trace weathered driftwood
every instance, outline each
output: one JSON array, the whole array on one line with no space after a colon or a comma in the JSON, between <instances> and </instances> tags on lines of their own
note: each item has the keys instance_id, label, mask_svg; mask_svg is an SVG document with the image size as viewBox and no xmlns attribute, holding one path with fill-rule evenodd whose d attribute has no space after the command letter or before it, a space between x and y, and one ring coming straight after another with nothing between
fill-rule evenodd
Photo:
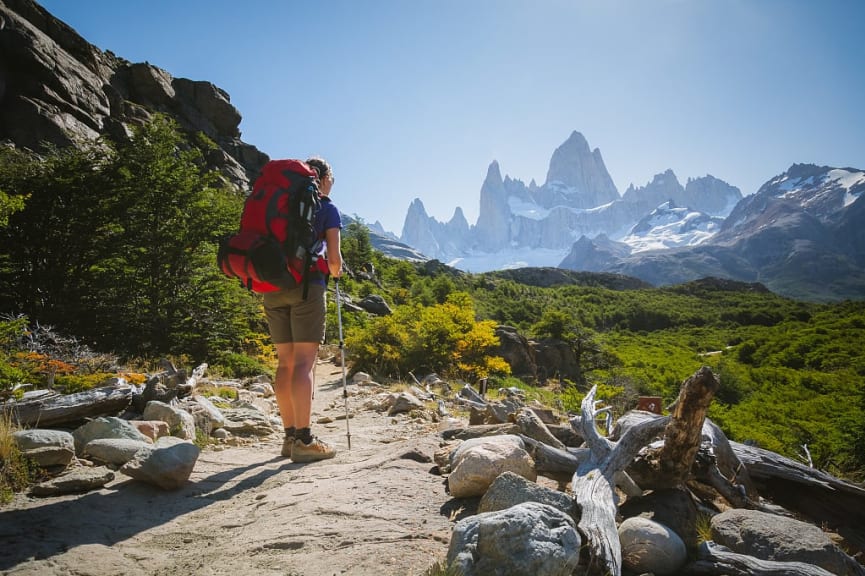
<instances>
[{"instance_id":1,"label":"weathered driftwood","mask_svg":"<svg viewBox=\"0 0 865 576\"><path fill-rule=\"evenodd\" d=\"M707 481L709 475L720 478L729 485L718 492L733 490L751 500L756 500L759 495L746 465L737 455L731 443L717 425L707 418L703 422L701 434L702 438L692 473L702 481ZM617 421L612 438L619 437L631 427L643 421L662 418L652 413L643 411L629 411ZM644 467L640 456L629 471L639 483L644 483L646 487L651 487L653 471ZM711 462L717 470L705 471L700 468L706 465L706 461ZM660 448L662 442L658 442L655 452Z\"/></svg>"},{"instance_id":2,"label":"weathered driftwood","mask_svg":"<svg viewBox=\"0 0 865 576\"><path fill-rule=\"evenodd\" d=\"M621 547L616 526L617 501L614 489L616 478L628 465L643 445L660 432L667 423L667 419L649 420L633 427L624 434L617 444L600 435L595 424L596 409L595 394L597 388L593 387L581 403L581 417L582 431L590 451L590 457L580 464L572 480L572 485L575 501L582 513L578 528L586 540L591 559L591 566L599 572L619 576L622 568Z\"/></svg>"},{"instance_id":3,"label":"weathered driftwood","mask_svg":"<svg viewBox=\"0 0 865 576\"><path fill-rule=\"evenodd\" d=\"M687 567L685 574L696 576L832 576L831 572L814 565L798 562L786 562L761 560L750 556L734 553L725 547L709 542L705 542L700 545L698 552L698 560Z\"/></svg>"},{"instance_id":4,"label":"weathered driftwood","mask_svg":"<svg viewBox=\"0 0 865 576\"><path fill-rule=\"evenodd\" d=\"M83 421L88 418L118 414L130 405L133 397L133 387L124 383L89 390L67 395L58 395L29 401L8 403L2 407L21 427L48 427Z\"/></svg>"},{"instance_id":5,"label":"weathered driftwood","mask_svg":"<svg viewBox=\"0 0 865 576\"><path fill-rule=\"evenodd\" d=\"M519 426L521 431L524 435L559 449L565 449L564 444L554 436L541 419L531 408L521 408L514 416L514 422Z\"/></svg>"},{"instance_id":6,"label":"weathered driftwood","mask_svg":"<svg viewBox=\"0 0 865 576\"><path fill-rule=\"evenodd\" d=\"M569 482L580 464L590 457L591 453L590 449L585 447L575 448L568 447L562 449L556 448L530 437L521 434L521 437L529 449L535 464L534 468L537 473L558 482L564 486ZM614 482L627 496L632 497L642 495L642 490L625 472L618 472L614 474Z\"/></svg>"},{"instance_id":7,"label":"weathered driftwood","mask_svg":"<svg viewBox=\"0 0 865 576\"><path fill-rule=\"evenodd\" d=\"M736 456L731 447L729 441L720 429L707 418L702 427L702 442L691 471L694 479L713 488L719 494L733 507L740 508L760 509L759 495L744 464ZM692 481L688 486L698 491Z\"/></svg>"}]
</instances>

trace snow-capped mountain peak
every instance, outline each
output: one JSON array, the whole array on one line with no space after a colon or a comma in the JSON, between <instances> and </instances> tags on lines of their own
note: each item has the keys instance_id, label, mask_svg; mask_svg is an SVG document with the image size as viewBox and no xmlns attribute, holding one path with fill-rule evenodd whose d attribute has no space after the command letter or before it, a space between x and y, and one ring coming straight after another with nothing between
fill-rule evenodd
<instances>
[{"instance_id":1,"label":"snow-capped mountain peak","mask_svg":"<svg viewBox=\"0 0 865 576\"><path fill-rule=\"evenodd\" d=\"M723 219L684 207L678 207L670 200L659 206L636 224L622 241L632 247L632 253L686 246L695 246L708 240L720 229Z\"/></svg>"}]
</instances>

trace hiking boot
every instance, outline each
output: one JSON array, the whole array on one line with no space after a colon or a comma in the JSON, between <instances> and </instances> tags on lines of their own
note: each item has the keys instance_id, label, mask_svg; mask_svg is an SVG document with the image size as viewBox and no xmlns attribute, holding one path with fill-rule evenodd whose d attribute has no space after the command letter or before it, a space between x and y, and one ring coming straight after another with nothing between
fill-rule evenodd
<instances>
[{"instance_id":1,"label":"hiking boot","mask_svg":"<svg viewBox=\"0 0 865 576\"><path fill-rule=\"evenodd\" d=\"M286 437L284 440L281 451L281 455L286 458L292 458L293 452L293 446L295 441L295 437Z\"/></svg>"},{"instance_id":2,"label":"hiking boot","mask_svg":"<svg viewBox=\"0 0 865 576\"><path fill-rule=\"evenodd\" d=\"M336 453L335 448L317 437L313 437L311 442L307 444L300 439L296 439L293 444L291 457L294 462L309 462L333 458Z\"/></svg>"}]
</instances>

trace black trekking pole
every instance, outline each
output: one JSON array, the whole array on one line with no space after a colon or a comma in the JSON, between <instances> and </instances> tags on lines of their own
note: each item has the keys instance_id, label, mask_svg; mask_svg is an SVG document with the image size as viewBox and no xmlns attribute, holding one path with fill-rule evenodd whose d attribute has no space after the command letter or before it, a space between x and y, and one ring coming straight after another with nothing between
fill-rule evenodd
<instances>
[{"instance_id":1,"label":"black trekking pole","mask_svg":"<svg viewBox=\"0 0 865 576\"><path fill-rule=\"evenodd\" d=\"M350 417L349 413L345 358L342 321L341 316L341 296L339 286L339 278L334 278L335 284L338 323L339 345L341 358L343 389L343 394L345 406L346 420L346 432L348 449L351 450L351 438L349 421Z\"/></svg>"}]
</instances>

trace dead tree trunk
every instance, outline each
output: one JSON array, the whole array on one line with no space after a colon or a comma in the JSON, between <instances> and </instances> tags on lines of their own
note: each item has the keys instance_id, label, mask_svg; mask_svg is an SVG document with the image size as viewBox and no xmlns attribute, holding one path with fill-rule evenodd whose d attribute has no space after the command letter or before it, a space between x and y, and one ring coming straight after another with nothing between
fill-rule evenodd
<instances>
[{"instance_id":1,"label":"dead tree trunk","mask_svg":"<svg viewBox=\"0 0 865 576\"><path fill-rule=\"evenodd\" d=\"M622 568L621 547L616 526L617 501L614 489L617 476L621 474L644 444L658 434L667 423L667 419L650 420L632 427L616 444L601 436L595 424L596 408L595 395L597 389L593 387L581 403L582 431L591 452L590 457L580 464L572 479L572 488L576 502L582 512L578 528L585 538L591 558L591 565L603 573L619 576Z\"/></svg>"},{"instance_id":2,"label":"dead tree trunk","mask_svg":"<svg viewBox=\"0 0 865 576\"><path fill-rule=\"evenodd\" d=\"M683 485L688 477L697 452L701 443L701 432L707 410L720 384L718 379L709 368L705 366L684 382L671 413L672 418L665 431L664 444L658 455L659 472L661 477L659 481L670 486Z\"/></svg>"}]
</instances>

